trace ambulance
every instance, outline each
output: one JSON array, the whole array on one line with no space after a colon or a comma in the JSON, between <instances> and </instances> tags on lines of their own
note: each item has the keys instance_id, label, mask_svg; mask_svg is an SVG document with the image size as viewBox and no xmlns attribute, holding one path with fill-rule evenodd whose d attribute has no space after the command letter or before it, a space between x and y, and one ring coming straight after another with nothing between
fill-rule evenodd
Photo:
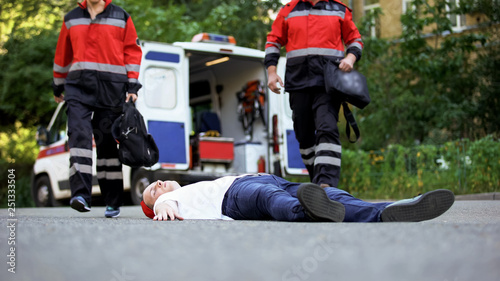
<instances>
[{"instance_id":1,"label":"ambulance","mask_svg":"<svg viewBox=\"0 0 500 281\"><path fill-rule=\"evenodd\" d=\"M222 176L261 172L285 176L307 176L307 171L300 157L299 148L293 129L292 114L288 101L288 93L276 94L268 90L266 69L263 62L265 53L259 50L237 46L234 37L203 33L194 36L191 42L177 42L170 44L155 42L141 42L143 55L139 80L143 86L139 92L136 106L143 116L149 133L153 136L160 152L159 162L151 167L133 168L123 165L124 189L130 192L130 199L133 204L139 204L142 198L142 191L154 180L176 180L182 185L204 180L211 180ZM56 206L66 202L71 196L69 181L69 153L66 126L66 106L62 102L56 109L48 126L38 128L37 141L41 149L34 165L32 181L32 195L37 206ZM94 164L93 169L93 195L100 195ZM285 58L281 58L277 69L284 78Z\"/></svg>"}]
</instances>

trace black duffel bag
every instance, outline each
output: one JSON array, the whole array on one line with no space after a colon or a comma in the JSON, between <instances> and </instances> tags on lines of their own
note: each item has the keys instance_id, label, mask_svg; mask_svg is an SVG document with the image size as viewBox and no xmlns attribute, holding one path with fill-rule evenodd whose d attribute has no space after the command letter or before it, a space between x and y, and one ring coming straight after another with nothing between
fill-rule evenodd
<instances>
[{"instance_id":1,"label":"black duffel bag","mask_svg":"<svg viewBox=\"0 0 500 281\"><path fill-rule=\"evenodd\" d=\"M147 131L143 117L136 108L133 102L126 102L123 106L123 110L122 115L115 120L112 126L112 134L118 144L118 152L120 162L131 167L149 167L157 163L159 159L159 150L152 136Z\"/></svg>"},{"instance_id":2,"label":"black duffel bag","mask_svg":"<svg viewBox=\"0 0 500 281\"><path fill-rule=\"evenodd\" d=\"M338 94L341 96L341 100L349 103L361 109L365 108L371 101L365 76L354 69L349 72L345 72L339 69L338 66L339 62L336 62L326 59L324 67L324 75L325 85L327 93Z\"/></svg>"},{"instance_id":3,"label":"black duffel bag","mask_svg":"<svg viewBox=\"0 0 500 281\"><path fill-rule=\"evenodd\" d=\"M360 135L359 128L351 111L346 103L349 103L361 109L365 108L371 101L367 85L366 78L362 74L355 70L348 72L344 72L338 68L339 63L325 58L324 67L324 76L326 92L333 95L339 95L343 107L344 115L347 121L346 128L346 133L350 142L354 143L359 139ZM356 136L356 138L353 142L350 137L350 126L351 126Z\"/></svg>"}]
</instances>

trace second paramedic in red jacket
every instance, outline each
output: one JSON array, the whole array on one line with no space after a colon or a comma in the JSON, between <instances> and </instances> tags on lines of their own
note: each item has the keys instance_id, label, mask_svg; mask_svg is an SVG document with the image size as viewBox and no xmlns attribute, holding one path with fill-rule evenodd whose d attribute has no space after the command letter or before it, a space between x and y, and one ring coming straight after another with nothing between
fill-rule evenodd
<instances>
[{"instance_id":1,"label":"second paramedic in red jacket","mask_svg":"<svg viewBox=\"0 0 500 281\"><path fill-rule=\"evenodd\" d=\"M111 133L111 124L121 113L124 101L137 100L137 92L141 87L138 78L142 54L135 27L129 14L118 6L111 4L112 0L84 0L74 9L65 15L58 42L54 62L54 95L56 102L66 101L67 107L70 166L69 182L71 190L71 207L81 212L90 211L91 204L93 135L97 152L97 178L106 206L105 217L117 217L120 213L119 209L123 201L123 183L122 166L118 158L117 144Z\"/></svg>"},{"instance_id":2,"label":"second paramedic in red jacket","mask_svg":"<svg viewBox=\"0 0 500 281\"><path fill-rule=\"evenodd\" d=\"M361 58L363 45L360 34L353 22L351 10L339 1L329 0L294 0L282 7L272 26L272 30L267 37L265 62L268 72L268 86L275 93L280 93L280 86L290 93L290 104L293 114L294 129L299 145L302 159L308 170L312 182L324 187L328 186L337 187L340 175L341 157L341 146L337 124L341 102L334 96L326 94L323 73L324 60L340 61L339 68L344 71L351 71L355 62ZM287 64L286 62L285 84L276 72L276 66L279 60L281 47L286 47Z\"/></svg>"}]
</instances>

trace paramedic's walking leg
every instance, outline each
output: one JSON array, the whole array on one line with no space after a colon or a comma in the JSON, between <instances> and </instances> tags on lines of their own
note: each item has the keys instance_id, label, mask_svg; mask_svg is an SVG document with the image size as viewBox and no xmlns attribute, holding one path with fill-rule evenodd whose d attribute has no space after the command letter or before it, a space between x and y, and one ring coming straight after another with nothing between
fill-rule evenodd
<instances>
[{"instance_id":1,"label":"paramedic's walking leg","mask_svg":"<svg viewBox=\"0 0 500 281\"><path fill-rule=\"evenodd\" d=\"M117 144L111 133L111 127L114 121L121 113L121 107L113 109L95 109L94 116L92 121L94 137L97 151L97 177L102 195L106 206L105 217L118 217L120 213L120 207L123 203L123 182L122 165L118 157L118 153Z\"/></svg>"},{"instance_id":2,"label":"paramedic's walking leg","mask_svg":"<svg viewBox=\"0 0 500 281\"><path fill-rule=\"evenodd\" d=\"M301 156L308 170L312 182L324 187L326 186L337 187L340 176L341 156L341 146L338 128L337 124L340 107L340 102L334 99L332 95L327 94L323 88L310 88L303 91L290 93L290 103L293 113L294 128L300 147Z\"/></svg>"},{"instance_id":3,"label":"paramedic's walking leg","mask_svg":"<svg viewBox=\"0 0 500 281\"><path fill-rule=\"evenodd\" d=\"M299 149L302 160L308 171L311 182L314 176L315 144L316 140L315 133L316 135L314 116L312 109L312 103L313 99L312 94L300 91L302 92L290 92L289 102L293 113L292 116L294 130L296 139L299 143Z\"/></svg>"},{"instance_id":4,"label":"paramedic's walking leg","mask_svg":"<svg viewBox=\"0 0 500 281\"><path fill-rule=\"evenodd\" d=\"M338 187L341 169L341 155L342 147L341 147L339 130L337 125L339 117L339 112L341 103L333 95L326 93L324 89L319 89L313 101L313 109L315 118L316 138L316 157L314 165L314 177L312 182L324 187Z\"/></svg>"},{"instance_id":5,"label":"paramedic's walking leg","mask_svg":"<svg viewBox=\"0 0 500 281\"><path fill-rule=\"evenodd\" d=\"M68 143L70 154L70 172L69 179L71 191L71 199L70 203L71 207L81 212L90 211L91 203L92 175L92 124L91 126L92 111L88 106L70 99L67 103L68 131Z\"/></svg>"}]
</instances>

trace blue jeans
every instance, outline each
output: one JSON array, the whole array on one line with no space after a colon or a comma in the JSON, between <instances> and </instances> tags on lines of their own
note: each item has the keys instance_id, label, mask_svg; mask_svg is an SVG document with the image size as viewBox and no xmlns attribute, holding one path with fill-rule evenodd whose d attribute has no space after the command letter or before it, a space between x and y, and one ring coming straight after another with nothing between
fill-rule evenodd
<instances>
[{"instance_id":1,"label":"blue jeans","mask_svg":"<svg viewBox=\"0 0 500 281\"><path fill-rule=\"evenodd\" d=\"M273 175L257 175L238 178L231 186L226 193L222 205L222 213L236 220L271 220L295 222L306 221L310 221L299 201L297 198L297 190L301 183L293 183ZM363 201L354 197L345 191L332 187L328 187L324 189L330 199L342 203L345 207L346 212L344 222L376 222L380 221L380 213L389 203L371 203Z\"/></svg>"}]
</instances>

